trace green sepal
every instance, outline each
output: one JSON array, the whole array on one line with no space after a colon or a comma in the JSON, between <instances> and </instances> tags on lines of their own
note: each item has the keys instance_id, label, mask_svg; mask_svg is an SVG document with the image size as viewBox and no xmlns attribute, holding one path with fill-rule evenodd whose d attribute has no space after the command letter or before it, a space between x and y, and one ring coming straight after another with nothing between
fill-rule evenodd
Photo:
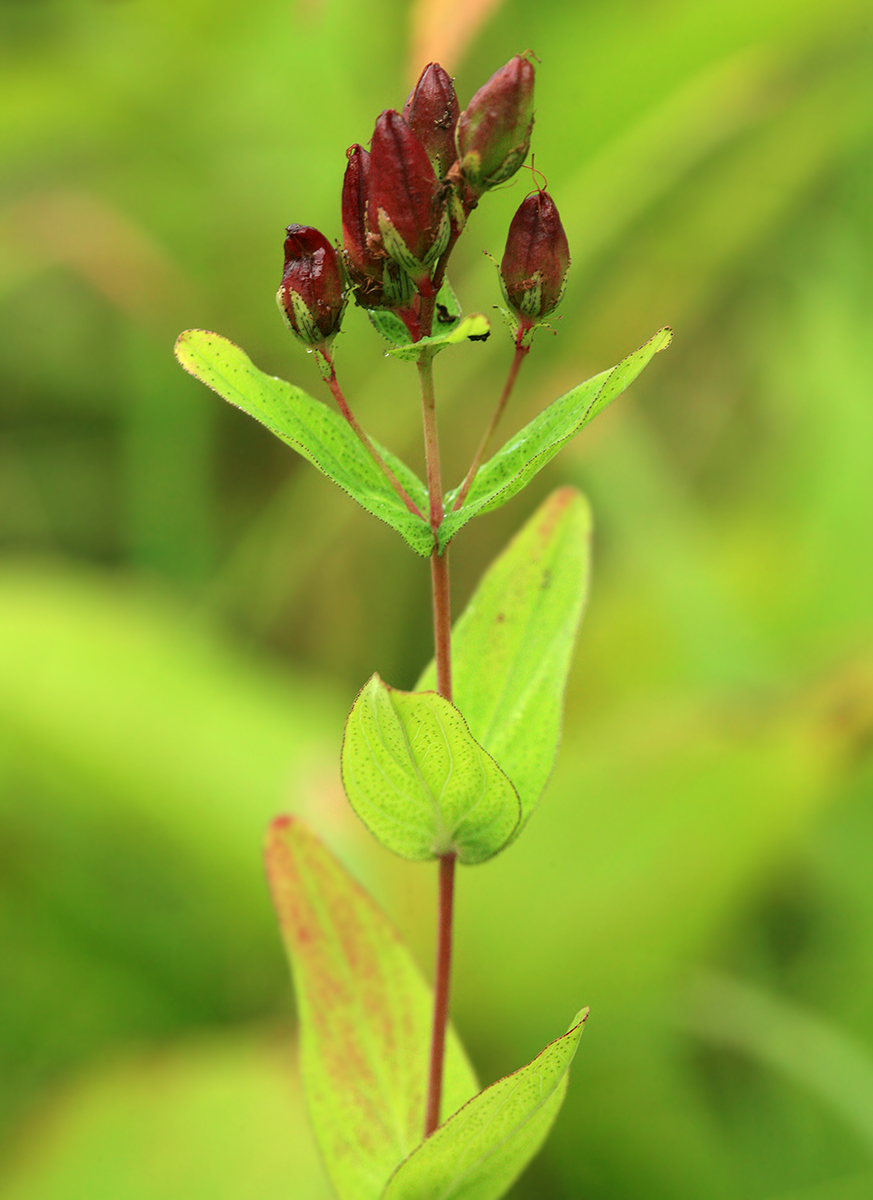
<instances>
[{"instance_id":1,"label":"green sepal","mask_svg":"<svg viewBox=\"0 0 873 1200\"><path fill-rule=\"evenodd\" d=\"M520 802L515 787L495 761L474 739L462 715L454 705L434 691L410 693L391 688L375 673L358 694L347 721L342 751L342 779L349 802L374 836L387 848L408 859L422 861L454 853L462 864L481 863L501 850L512 837L520 818Z\"/></svg>"},{"instance_id":2,"label":"green sepal","mask_svg":"<svg viewBox=\"0 0 873 1200\"><path fill-rule=\"evenodd\" d=\"M514 436L489 460L481 466L462 506L456 512L451 509L460 489L449 492L445 499L446 516L439 530L439 544L442 551L459 530L474 516L499 508L520 491L564 446L633 382L655 354L667 347L672 339L672 331L665 327L618 365L586 381L553 402Z\"/></svg>"},{"instance_id":3,"label":"green sepal","mask_svg":"<svg viewBox=\"0 0 873 1200\"><path fill-rule=\"evenodd\" d=\"M569 1068L577 1050L589 1010L578 1013L568 1032L549 1045L530 1063L479 1093L440 1127L395 1171L382 1195L382 1200L500 1200L543 1145L567 1092Z\"/></svg>"},{"instance_id":4,"label":"green sepal","mask_svg":"<svg viewBox=\"0 0 873 1200\"><path fill-rule=\"evenodd\" d=\"M258 370L242 349L218 334L190 329L178 337L174 354L183 367L226 400L247 412L352 496L363 508L395 529L418 554L429 556L433 547L433 533L427 521L407 508L342 416L292 384ZM400 459L374 441L374 445L421 512L429 511L426 486Z\"/></svg>"},{"instance_id":5,"label":"green sepal","mask_svg":"<svg viewBox=\"0 0 873 1200\"><path fill-rule=\"evenodd\" d=\"M453 698L478 743L497 761L516 787L521 804L521 819L511 841L518 836L536 806L551 773L560 741L565 687L588 587L590 567L591 513L587 500L574 489L566 486L547 498L489 567L452 632ZM435 686L435 667L431 662L416 685L417 691Z\"/></svg>"},{"instance_id":6,"label":"green sepal","mask_svg":"<svg viewBox=\"0 0 873 1200\"><path fill-rule=\"evenodd\" d=\"M373 900L306 826L296 818L282 817L274 822L267 837L266 858L268 877L285 944L292 965L300 1028L300 1066L313 1128L326 1167L339 1200L378 1200L393 1170L422 1142L433 997L403 940ZM441 1117L445 1119L478 1091L478 1082L452 1027L448 1029Z\"/></svg>"}]
</instances>

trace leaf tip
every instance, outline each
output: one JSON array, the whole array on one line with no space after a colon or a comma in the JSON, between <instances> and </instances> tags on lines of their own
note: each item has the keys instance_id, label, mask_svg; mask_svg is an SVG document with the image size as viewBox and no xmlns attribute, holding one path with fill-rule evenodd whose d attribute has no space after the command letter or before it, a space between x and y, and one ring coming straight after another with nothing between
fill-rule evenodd
<instances>
[{"instance_id":1,"label":"leaf tip","mask_svg":"<svg viewBox=\"0 0 873 1200\"><path fill-rule=\"evenodd\" d=\"M656 348L656 353L666 349L672 343L673 337L673 330L671 326L665 326L654 336L661 340Z\"/></svg>"}]
</instances>

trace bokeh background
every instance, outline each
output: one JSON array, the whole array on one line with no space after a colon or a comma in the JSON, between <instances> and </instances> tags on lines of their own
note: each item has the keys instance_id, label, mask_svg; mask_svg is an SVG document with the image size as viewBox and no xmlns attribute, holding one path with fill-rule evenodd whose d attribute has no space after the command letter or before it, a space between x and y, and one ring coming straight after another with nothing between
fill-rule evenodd
<instances>
[{"instance_id":1,"label":"bokeh background","mask_svg":"<svg viewBox=\"0 0 873 1200\"><path fill-rule=\"evenodd\" d=\"M183 327L214 328L246 347L259 365L319 393L316 366L287 335L274 307L285 224L300 221L338 237L344 153L434 57L455 73L461 104L510 55L531 46L540 58L534 156L563 215L575 261L555 337L539 335L506 421L514 429L567 387L612 364L667 322L677 331L673 347L517 500L466 530L454 550L454 602L460 608L484 566L552 487L573 482L591 496L597 523L595 581L569 688L565 741L551 787L525 837L501 858L461 874L454 997L457 1024L486 1083L530 1059L585 1002L593 1007L566 1104L546 1149L511 1193L520 1200L861 1200L873 1195L873 25L868 0L296 0L0 0L0 939L0 1192L5 1200L319 1200L327 1195L295 1079L291 987L263 885L259 846L267 819L281 809L302 813L381 899L430 971L435 872L396 861L362 833L339 791L337 760L344 712L370 672L410 687L430 652L427 565L266 432L180 372L172 343ZM414 369L387 360L363 313L351 309L337 350L344 387L367 428L420 466ZM447 478L461 477L510 358L501 326L490 340L442 355L437 366ZM524 176L483 202L457 252L453 280L466 308L490 310L499 298L492 264L530 179Z\"/></svg>"}]
</instances>

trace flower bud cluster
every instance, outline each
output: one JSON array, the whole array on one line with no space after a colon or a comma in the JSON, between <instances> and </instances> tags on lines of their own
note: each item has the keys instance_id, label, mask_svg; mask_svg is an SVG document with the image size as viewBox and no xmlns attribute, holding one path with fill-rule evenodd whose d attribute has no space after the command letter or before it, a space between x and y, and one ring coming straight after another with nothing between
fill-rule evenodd
<instances>
[{"instance_id":1,"label":"flower bud cluster","mask_svg":"<svg viewBox=\"0 0 873 1200\"><path fill-rule=\"evenodd\" d=\"M338 330L349 293L365 309L394 308L412 329L424 297L433 298L441 284L446 260L469 215L484 193L512 177L528 155L534 118L534 67L529 54L515 56L480 88L462 113L451 78L438 63L428 64L401 110L385 110L377 119L368 150L359 143L349 147L342 191L342 247L333 247L319 231L305 226L289 225L285 245L285 266L277 299L290 329L307 344L325 350ZM506 300L529 329L559 302L569 260L567 242L553 203L544 191L526 199L514 218L501 269Z\"/></svg>"}]
</instances>

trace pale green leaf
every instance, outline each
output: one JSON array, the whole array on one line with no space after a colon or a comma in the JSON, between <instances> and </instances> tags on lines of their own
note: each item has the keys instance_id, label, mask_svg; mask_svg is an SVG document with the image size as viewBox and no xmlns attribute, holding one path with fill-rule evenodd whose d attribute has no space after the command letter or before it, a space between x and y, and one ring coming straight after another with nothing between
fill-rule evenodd
<instances>
[{"instance_id":1,"label":"pale green leaf","mask_svg":"<svg viewBox=\"0 0 873 1200\"><path fill-rule=\"evenodd\" d=\"M498 762L518 790L522 813L516 836L530 815L551 773L560 740L565 685L588 585L590 559L591 515L586 499L572 488L563 488L550 495L489 568L452 632L453 698L477 742ZM417 684L417 691L435 686L435 670L432 662Z\"/></svg>"},{"instance_id":2,"label":"pale green leaf","mask_svg":"<svg viewBox=\"0 0 873 1200\"><path fill-rule=\"evenodd\" d=\"M412 344L412 339L408 329L396 312L388 309L368 309L368 315L375 329L384 337L395 346L407 346ZM438 333L447 333L456 327L462 316L460 304L449 280L445 279L437 297L434 320Z\"/></svg>"},{"instance_id":3,"label":"pale green leaf","mask_svg":"<svg viewBox=\"0 0 873 1200\"><path fill-rule=\"evenodd\" d=\"M588 1015L587 1009L578 1014L568 1032L545 1048L531 1063L477 1095L424 1142L395 1172L383 1194L383 1200L496 1200L503 1196L541 1147L562 1104L568 1084L568 1072Z\"/></svg>"},{"instance_id":4,"label":"pale green leaf","mask_svg":"<svg viewBox=\"0 0 873 1200\"><path fill-rule=\"evenodd\" d=\"M513 437L489 460L481 466L463 505L456 512L451 509L460 489L455 489L447 495L445 502L447 514L439 530L440 548L444 548L461 528L476 515L496 509L513 497L557 454L559 450L632 383L655 354L668 346L672 338L671 329L665 328L616 366L586 381L553 402Z\"/></svg>"},{"instance_id":5,"label":"pale green leaf","mask_svg":"<svg viewBox=\"0 0 873 1200\"><path fill-rule=\"evenodd\" d=\"M414 361L418 359L423 348L429 348L434 354L450 345L457 344L467 340L486 340L490 335L490 322L484 314L474 313L462 318L459 322L446 330L404 345L393 345L388 352L391 356L408 361Z\"/></svg>"},{"instance_id":6,"label":"pale green leaf","mask_svg":"<svg viewBox=\"0 0 873 1200\"><path fill-rule=\"evenodd\" d=\"M185 369L231 403L247 412L351 495L365 509L391 526L420 554L427 557L433 548L433 536L428 521L409 511L341 415L292 384L261 372L241 349L218 334L190 329L179 336L174 353ZM402 461L374 441L374 445L422 513L428 510L426 487Z\"/></svg>"},{"instance_id":7,"label":"pale green leaf","mask_svg":"<svg viewBox=\"0 0 873 1200\"><path fill-rule=\"evenodd\" d=\"M411 860L427 860L453 852L463 864L476 864L494 855L509 841L519 821L520 805L516 789L491 756L475 741L458 709L434 691L410 693L392 689L375 674L360 692L348 718L342 752L342 780L351 805L377 839L389 849Z\"/></svg>"},{"instance_id":8,"label":"pale green leaf","mask_svg":"<svg viewBox=\"0 0 873 1200\"><path fill-rule=\"evenodd\" d=\"M401 938L378 907L311 831L295 818L283 817L273 823L266 847L267 870L285 944L292 963L300 1024L301 1070L313 1127L329 1176L340 1200L377 1200L391 1174L422 1140L425 1115L432 1008L431 993ZM442 1118L454 1112L479 1090L475 1075L453 1030L447 1037Z\"/></svg>"}]
</instances>

